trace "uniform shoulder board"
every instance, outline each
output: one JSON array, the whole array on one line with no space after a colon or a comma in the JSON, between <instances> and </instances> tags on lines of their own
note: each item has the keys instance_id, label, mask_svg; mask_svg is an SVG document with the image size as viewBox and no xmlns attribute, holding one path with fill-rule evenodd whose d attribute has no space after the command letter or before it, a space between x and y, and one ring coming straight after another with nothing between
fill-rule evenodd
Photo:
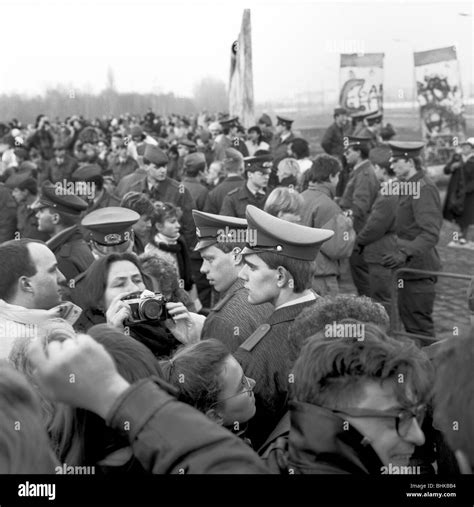
<instances>
[{"instance_id":1,"label":"uniform shoulder board","mask_svg":"<svg viewBox=\"0 0 474 507\"><path fill-rule=\"evenodd\" d=\"M263 324L256 329L239 347L249 352L251 352L256 345L260 342L269 331L271 329L271 325L267 323L268 324Z\"/></svg>"},{"instance_id":2,"label":"uniform shoulder board","mask_svg":"<svg viewBox=\"0 0 474 507\"><path fill-rule=\"evenodd\" d=\"M227 193L227 195L232 195L236 193L240 188L238 187L234 189Z\"/></svg>"},{"instance_id":3,"label":"uniform shoulder board","mask_svg":"<svg viewBox=\"0 0 474 507\"><path fill-rule=\"evenodd\" d=\"M57 256L62 257L69 257L72 253L72 246L70 242L68 242L63 245L56 254Z\"/></svg>"},{"instance_id":4,"label":"uniform shoulder board","mask_svg":"<svg viewBox=\"0 0 474 507\"><path fill-rule=\"evenodd\" d=\"M227 302L231 299L234 294L232 293L230 294L228 294L225 296L219 301L218 300L217 304L210 310L216 312L220 311Z\"/></svg>"}]
</instances>

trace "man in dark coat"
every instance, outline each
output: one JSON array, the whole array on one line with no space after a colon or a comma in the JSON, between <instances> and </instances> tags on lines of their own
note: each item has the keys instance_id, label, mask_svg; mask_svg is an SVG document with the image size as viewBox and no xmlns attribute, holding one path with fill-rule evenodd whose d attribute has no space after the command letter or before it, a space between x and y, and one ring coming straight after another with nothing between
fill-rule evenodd
<instances>
[{"instance_id":1,"label":"man in dark coat","mask_svg":"<svg viewBox=\"0 0 474 507\"><path fill-rule=\"evenodd\" d=\"M351 128L347 118L347 111L343 108L336 108L334 111L334 121L332 125L330 125L323 136L321 143L323 150L328 154L336 157L340 159L342 164L342 170L340 173L335 196L340 197L343 195L345 188L350 177L350 168L345 160L344 153L345 148L344 143L344 139L350 132Z\"/></svg>"},{"instance_id":2,"label":"man in dark coat","mask_svg":"<svg viewBox=\"0 0 474 507\"><path fill-rule=\"evenodd\" d=\"M343 162L344 158L343 156L344 152L344 138L347 134L347 111L343 108L336 108L334 111L334 121L328 128L324 134L321 142L321 146L327 154L337 157Z\"/></svg>"},{"instance_id":3,"label":"man in dark coat","mask_svg":"<svg viewBox=\"0 0 474 507\"><path fill-rule=\"evenodd\" d=\"M196 204L196 208L201 211L203 210L209 190L202 184L203 178L206 171L206 162L205 155L199 151L186 156L184 159L184 176L182 180L183 185L190 193Z\"/></svg>"},{"instance_id":4,"label":"man in dark coat","mask_svg":"<svg viewBox=\"0 0 474 507\"><path fill-rule=\"evenodd\" d=\"M317 254L322 243L330 238L334 233L328 230L305 227L276 218L253 206L248 206L246 213L248 228L247 247L243 250L244 266L238 276L244 280L244 286L249 292L248 301L252 304L270 303L276 308L268 319L235 351L234 356L243 367L245 374L256 381L255 392L257 408L257 413L249 423L248 435L255 447L259 447L266 439L283 415L286 409L290 365L288 333L289 326L301 311L315 302L317 296L310 288Z\"/></svg>"},{"instance_id":5,"label":"man in dark coat","mask_svg":"<svg viewBox=\"0 0 474 507\"><path fill-rule=\"evenodd\" d=\"M461 231L461 237L466 239L468 230L471 225L474 225L474 138L469 138L466 142L462 143L463 156L463 164L462 169L463 173L465 197L464 200L464 209L462 214L458 221Z\"/></svg>"},{"instance_id":6,"label":"man in dark coat","mask_svg":"<svg viewBox=\"0 0 474 507\"><path fill-rule=\"evenodd\" d=\"M383 256L383 265L393 269L404 267L437 272L440 268L440 260L436 249L443 220L439 192L433 181L427 177L422 168L420 155L424 142L401 142L389 141L392 152L391 166L400 182L406 183L403 187L399 184L400 194L395 225L397 237L397 249ZM401 319L407 332L427 336L434 336L434 326L432 315L435 296L435 285L437 280L436 276L414 273L401 273L400 278L404 280L402 286L398 286L398 305Z\"/></svg>"},{"instance_id":7,"label":"man in dark coat","mask_svg":"<svg viewBox=\"0 0 474 507\"><path fill-rule=\"evenodd\" d=\"M464 178L462 167L463 166L462 157L459 153L454 153L446 165L443 170L444 174L450 175L450 177L443 206L443 218L451 222L454 221L454 222L458 221L464 210L465 191ZM449 246L454 246L460 243L458 238L450 243Z\"/></svg>"},{"instance_id":8,"label":"man in dark coat","mask_svg":"<svg viewBox=\"0 0 474 507\"><path fill-rule=\"evenodd\" d=\"M369 295L373 300L382 303L390 316L392 273L391 269L383 266L382 261L384 253L393 251L396 247L395 223L399 197L398 195L390 192L390 185L396 182L395 175L390 166L391 149L387 146L372 148L369 154L369 160L373 165L375 173L382 187L374 203L368 218L364 226L357 236L355 248L363 251L363 256L368 266L369 280Z\"/></svg>"},{"instance_id":9,"label":"man in dark coat","mask_svg":"<svg viewBox=\"0 0 474 507\"><path fill-rule=\"evenodd\" d=\"M94 257L89 247L83 238L79 226L80 216L87 208L87 203L82 199L72 194L58 192L58 187L50 182L45 182L42 187L40 196L32 208L36 210L36 215L38 219L38 230L49 234L50 238L46 243L56 256L58 263L58 268L68 281L72 280L79 274L85 271L94 261Z\"/></svg>"},{"instance_id":10,"label":"man in dark coat","mask_svg":"<svg viewBox=\"0 0 474 507\"><path fill-rule=\"evenodd\" d=\"M274 161L274 167L277 168L281 160L289 157L288 149L293 140L296 138L292 131L292 125L294 120L277 116L276 135L273 137L271 145L271 151ZM276 171L272 171L268 184L270 188L274 188L278 186L278 179Z\"/></svg>"},{"instance_id":11,"label":"man in dark coat","mask_svg":"<svg viewBox=\"0 0 474 507\"><path fill-rule=\"evenodd\" d=\"M264 112L258 120L258 125L260 128L262 133L262 137L263 141L271 145L272 140L274 135L272 127L272 121L269 115Z\"/></svg>"},{"instance_id":12,"label":"man in dark coat","mask_svg":"<svg viewBox=\"0 0 474 507\"><path fill-rule=\"evenodd\" d=\"M60 143L54 143L54 157L49 160L47 167L47 179L54 183L59 182L63 182L63 180L70 180L74 171L76 170L79 164L75 158L68 154L64 145Z\"/></svg>"},{"instance_id":13,"label":"man in dark coat","mask_svg":"<svg viewBox=\"0 0 474 507\"><path fill-rule=\"evenodd\" d=\"M364 226L376 197L379 190L379 184L372 165L368 159L370 147L368 138L355 137L349 136L345 154L348 164L353 167L351 175L339 204L342 209L349 210L353 217L354 230L359 233ZM354 249L350 259L351 271L354 283L358 291L359 295L369 295L370 292L368 274L368 267L359 249Z\"/></svg>"},{"instance_id":14,"label":"man in dark coat","mask_svg":"<svg viewBox=\"0 0 474 507\"><path fill-rule=\"evenodd\" d=\"M247 157L249 155L247 146L243 140L239 136L239 127L238 118L233 117L228 119L219 121L223 130L223 134L216 143L215 148L215 160L224 160L226 157L226 151L229 147L235 149L241 153L243 157Z\"/></svg>"},{"instance_id":15,"label":"man in dark coat","mask_svg":"<svg viewBox=\"0 0 474 507\"><path fill-rule=\"evenodd\" d=\"M225 157L222 162L225 179L219 182L216 187L211 190L207 195L203 211L207 213L218 214L220 213L225 196L231 191L242 186L246 182L242 175L243 171L244 161L243 157L240 152L232 148L228 148L225 153Z\"/></svg>"},{"instance_id":16,"label":"man in dark coat","mask_svg":"<svg viewBox=\"0 0 474 507\"><path fill-rule=\"evenodd\" d=\"M443 210L443 218L449 221L453 221L457 223L461 230L459 236L454 238L447 246L455 246L467 244L467 235L470 225L474 224L474 138L470 138L461 144L463 154L454 154L444 169L444 173L451 175L446 194Z\"/></svg>"},{"instance_id":17,"label":"man in dark coat","mask_svg":"<svg viewBox=\"0 0 474 507\"><path fill-rule=\"evenodd\" d=\"M17 231L21 238L25 238L38 239L46 242L50 236L47 233L38 231L38 223L36 217L36 211L31 209L31 205L35 202L38 191L37 183L35 179L31 178L26 178L16 184L15 188L13 188L12 194L18 204L17 213Z\"/></svg>"},{"instance_id":18,"label":"man in dark coat","mask_svg":"<svg viewBox=\"0 0 474 507\"><path fill-rule=\"evenodd\" d=\"M168 177L166 166L168 162L168 158L164 152L155 146L147 144L143 156L143 161L145 172L141 173L136 172L124 178L117 188L116 193L121 199L128 191L143 192L154 202L169 202L180 208L183 214L181 219L182 233L185 239L188 249L192 249L196 243L196 237L194 224L191 212L196 206L194 200L188 190L180 183Z\"/></svg>"},{"instance_id":19,"label":"man in dark coat","mask_svg":"<svg viewBox=\"0 0 474 507\"><path fill-rule=\"evenodd\" d=\"M108 170L112 171L114 178L117 183L119 182L126 176L133 173L138 168L138 164L136 160L129 155L127 147L122 139L118 140L117 152L112 155L109 159Z\"/></svg>"},{"instance_id":20,"label":"man in dark coat","mask_svg":"<svg viewBox=\"0 0 474 507\"><path fill-rule=\"evenodd\" d=\"M16 231L17 231L17 204L11 193L10 189L5 186L4 183L0 183L0 243L13 239Z\"/></svg>"},{"instance_id":21,"label":"man in dark coat","mask_svg":"<svg viewBox=\"0 0 474 507\"><path fill-rule=\"evenodd\" d=\"M247 178L246 182L228 193L224 199L222 205L220 212L221 215L237 217L238 218L245 218L246 209L249 204L257 207L263 210L268 194L267 188L272 166L272 155L263 155L244 159Z\"/></svg>"},{"instance_id":22,"label":"man in dark coat","mask_svg":"<svg viewBox=\"0 0 474 507\"><path fill-rule=\"evenodd\" d=\"M277 167L281 160L288 157L288 146L295 137L292 131L292 125L294 120L278 116L277 115L276 134L273 139L272 146L272 152L274 160L274 163Z\"/></svg>"},{"instance_id":23,"label":"man in dark coat","mask_svg":"<svg viewBox=\"0 0 474 507\"><path fill-rule=\"evenodd\" d=\"M104 187L104 178L102 174L102 168L97 164L84 164L73 173L72 178L75 182L83 182L89 184L92 191L89 195L85 196L88 203L88 207L86 213L99 209L112 206L120 206L120 199L107 191Z\"/></svg>"},{"instance_id":24,"label":"man in dark coat","mask_svg":"<svg viewBox=\"0 0 474 507\"><path fill-rule=\"evenodd\" d=\"M273 310L272 304L268 303L253 305L248 300L248 290L244 288L244 281L238 277L242 264L238 254L245 246L247 223L244 219L215 215L197 211L193 211L193 216L196 226L198 241L196 248L202 258L201 273L205 275L212 286L220 296L219 300L207 316L201 333L201 339L216 338L225 344L232 353L254 332L256 328L267 320Z\"/></svg>"}]
</instances>

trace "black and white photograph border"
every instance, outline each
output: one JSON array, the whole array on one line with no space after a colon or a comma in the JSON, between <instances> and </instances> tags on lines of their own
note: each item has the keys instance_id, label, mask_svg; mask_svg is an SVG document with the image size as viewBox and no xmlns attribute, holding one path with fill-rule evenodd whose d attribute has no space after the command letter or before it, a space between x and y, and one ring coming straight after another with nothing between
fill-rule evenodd
<instances>
[{"instance_id":1,"label":"black and white photograph border","mask_svg":"<svg viewBox=\"0 0 474 507\"><path fill-rule=\"evenodd\" d=\"M330 0L0 0L3 47L0 69L0 506L26 504L195 504L357 505L474 504L474 429L474 1Z\"/></svg>"}]
</instances>

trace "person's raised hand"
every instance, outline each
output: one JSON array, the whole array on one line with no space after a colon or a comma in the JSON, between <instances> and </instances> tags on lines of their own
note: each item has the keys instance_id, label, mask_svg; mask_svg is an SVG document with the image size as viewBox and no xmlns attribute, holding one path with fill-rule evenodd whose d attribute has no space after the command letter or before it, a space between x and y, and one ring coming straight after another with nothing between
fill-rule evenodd
<instances>
[{"instance_id":1,"label":"person's raised hand","mask_svg":"<svg viewBox=\"0 0 474 507\"><path fill-rule=\"evenodd\" d=\"M201 329L191 315L183 303L174 303L170 302L166 304L166 308L171 318L166 320L165 323L168 328L173 334L177 340L186 345L197 343L200 339Z\"/></svg>"},{"instance_id":2,"label":"person's raised hand","mask_svg":"<svg viewBox=\"0 0 474 507\"><path fill-rule=\"evenodd\" d=\"M40 339L33 340L29 346L28 356L33 369L33 375L43 393L54 401L58 401L89 410L104 418L118 397L129 387L129 383L119 374L112 358L103 346L87 335L79 334L76 338L63 341L52 341L44 349Z\"/></svg>"},{"instance_id":3,"label":"person's raised hand","mask_svg":"<svg viewBox=\"0 0 474 507\"><path fill-rule=\"evenodd\" d=\"M110 305L105 314L108 325L122 331L124 330L124 320L131 316L131 310L129 305L124 301L122 301L122 298L130 294L129 292L119 294L112 300Z\"/></svg>"}]
</instances>

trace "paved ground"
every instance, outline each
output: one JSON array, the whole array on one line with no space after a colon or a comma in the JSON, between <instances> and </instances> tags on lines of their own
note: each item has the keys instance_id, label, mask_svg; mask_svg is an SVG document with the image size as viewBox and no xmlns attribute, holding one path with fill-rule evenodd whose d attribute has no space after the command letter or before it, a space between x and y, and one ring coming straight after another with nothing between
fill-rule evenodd
<instances>
[{"instance_id":1,"label":"paved ground","mask_svg":"<svg viewBox=\"0 0 474 507\"><path fill-rule=\"evenodd\" d=\"M439 277L436 289L436 297L433 315L434 315L436 337L440 339L451 337L457 333L462 333L469 325L469 313L466 294L469 281L451 278ZM471 244L471 248L460 248L446 247L453 238L453 233L459 230L456 225L444 221L439 243L437 248L442 262L442 272L455 273L474 277L474 243ZM346 263L341 280L341 293L350 294L356 294L350 275L348 263ZM470 228L469 239L474 242L474 227ZM444 198L444 193L442 189L440 197Z\"/></svg>"}]
</instances>

